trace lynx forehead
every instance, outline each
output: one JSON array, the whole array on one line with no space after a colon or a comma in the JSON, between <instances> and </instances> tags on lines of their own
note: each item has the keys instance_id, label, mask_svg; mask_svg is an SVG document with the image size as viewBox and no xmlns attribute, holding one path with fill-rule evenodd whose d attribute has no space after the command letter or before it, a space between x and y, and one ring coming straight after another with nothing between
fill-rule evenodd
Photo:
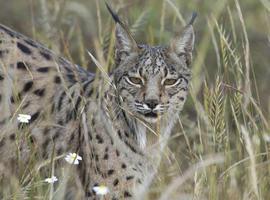
<instances>
[{"instance_id":1,"label":"lynx forehead","mask_svg":"<svg viewBox=\"0 0 270 200\"><path fill-rule=\"evenodd\" d=\"M61 166L59 170L55 169L61 190L62 168L70 168L67 163L58 158L70 152L77 152L82 158L80 164L69 175L68 185L64 190L64 199L84 199L93 200L100 199L95 188L106 186L109 192L104 198L113 200L128 199L142 199L145 191L151 183L157 170L164 144L169 137L177 115L181 111L186 98L190 76L190 67L194 42L193 22L195 15L184 29L182 35L174 37L169 45L164 47L160 46L138 45L126 26L122 23L117 15L108 7L116 22L115 67L110 76L110 84L105 80L88 72L82 68L69 62L38 43L0 24L0 173L0 194L2 198L2 188L6 191L17 191L18 186L24 187L28 182L19 180L15 187L9 181L10 173L18 178L22 170L26 174L32 174L31 163L36 159L38 163L55 159L57 164ZM161 141L157 140L154 147L150 146L147 139L149 125L155 131L159 131ZM31 115L29 124L22 124L15 118L21 113ZM45 166L39 176L51 177L51 166Z\"/></svg>"},{"instance_id":2,"label":"lynx forehead","mask_svg":"<svg viewBox=\"0 0 270 200\"><path fill-rule=\"evenodd\" d=\"M140 55L140 60L141 58L138 69L139 68L141 74L146 73L147 73L150 75L155 75L160 72L166 70L165 55L166 51L167 50L162 47L150 47L145 45L140 47L144 50L143 51L142 55Z\"/></svg>"},{"instance_id":3,"label":"lynx forehead","mask_svg":"<svg viewBox=\"0 0 270 200\"><path fill-rule=\"evenodd\" d=\"M189 75L190 71L184 57L185 56L177 58L173 51L171 53L169 47L163 46L153 46L153 47L146 45L139 45L140 51L137 62L135 59L136 65L130 70L136 73L137 71L141 76L147 73L149 75L154 76L158 74L162 74L165 78L168 75L176 74L180 74L181 73Z\"/></svg>"}]
</instances>

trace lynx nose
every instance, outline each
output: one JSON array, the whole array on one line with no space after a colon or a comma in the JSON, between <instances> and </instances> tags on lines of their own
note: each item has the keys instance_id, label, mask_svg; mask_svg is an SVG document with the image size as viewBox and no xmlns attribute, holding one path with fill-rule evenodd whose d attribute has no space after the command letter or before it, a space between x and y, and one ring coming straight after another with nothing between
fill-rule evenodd
<instances>
[{"instance_id":1,"label":"lynx nose","mask_svg":"<svg viewBox=\"0 0 270 200\"><path fill-rule=\"evenodd\" d=\"M154 109L155 109L158 104L158 100L152 99L148 99L150 100L146 100L145 103L149 108L153 110Z\"/></svg>"}]
</instances>

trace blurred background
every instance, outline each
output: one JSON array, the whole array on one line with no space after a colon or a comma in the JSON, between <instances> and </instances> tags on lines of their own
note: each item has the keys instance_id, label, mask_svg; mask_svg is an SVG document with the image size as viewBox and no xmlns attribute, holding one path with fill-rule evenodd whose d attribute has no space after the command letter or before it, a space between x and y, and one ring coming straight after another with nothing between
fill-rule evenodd
<instances>
[{"instance_id":1,"label":"blurred background","mask_svg":"<svg viewBox=\"0 0 270 200\"><path fill-rule=\"evenodd\" d=\"M167 44L174 35L180 32L190 18L193 11L197 12L198 16L194 25L196 40L193 64L192 68L193 76L189 98L183 111L180 115L179 122L172 137L170 147L165 154L164 164L160 167L160 172L152 187L149 191L148 199L156 199L162 196L166 199L269 199L270 193L270 180L269 149L270 135L269 131L270 105L270 4L270 0L192 0L188 1L180 0L108 0L109 4L116 10L123 21L130 27L131 31L138 43L145 43L153 45ZM61 55L91 71L95 71L96 67L87 54L87 49L110 71L113 65L114 24L105 6L104 1L98 0L0 0L1 9L0 18L1 23L38 41ZM191 167L206 160L210 156L216 163L210 167L198 170ZM220 158L225 158L220 165Z\"/></svg>"},{"instance_id":2,"label":"blurred background","mask_svg":"<svg viewBox=\"0 0 270 200\"><path fill-rule=\"evenodd\" d=\"M204 54L200 61L200 73L195 76L208 77L209 81L213 81L218 70L222 63L215 50L220 44L219 37L214 40L213 35L220 31L231 41L239 51L244 50L240 42L244 40L244 35L239 17L234 0L224 0L220 1L210 0L193 0L189 1L177 0L136 0L132 1L118 0L112 0L108 1L120 15L123 20L130 26L135 37L139 43L149 43L153 45L162 44L168 44L172 36L176 33L180 32L184 25L190 18L193 11L197 11L198 15L194 26L196 34L196 53L198 53L199 45L203 45ZM19 1L15 0L0 0L1 5L0 22L42 43L51 48L59 54L68 57L78 64L89 67L95 71L95 66L90 64L90 60L87 54L86 49L94 54L97 47L96 42L103 48L108 48L110 38L113 28L113 23L109 14L104 5L104 1L94 0L25 0ZM269 39L270 25L269 18L270 2L267 0L239 0L244 20L250 47L251 79L256 79L256 85L260 100L264 113L269 116L269 87L270 81L269 52L270 48ZM218 23L220 30L218 31L215 23ZM244 58L239 55L240 59Z\"/></svg>"},{"instance_id":3,"label":"blurred background","mask_svg":"<svg viewBox=\"0 0 270 200\"><path fill-rule=\"evenodd\" d=\"M89 67L94 71L96 66L89 64L90 60L86 51L88 50L94 54L98 43L102 47L109 44L105 44L111 35L113 28L113 22L108 12L105 7L104 1L94 0L24 0L20 1L14 0L0 0L1 5L0 22L38 41L51 48L61 55L70 57L78 64ZM205 42L204 46L205 54L201 63L199 76L206 76L213 81L221 63L216 54L215 49L219 42L219 37L215 43L211 35L218 32L214 26L217 22L221 30L230 41L235 43L237 39L239 42L235 44L237 48L244 50L240 43L244 38L242 27L237 11L234 0L225 0L221 1L209 0L192 0L187 2L182 0L136 0L132 1L118 0L112 0L108 1L119 14L124 21L130 26L135 37L139 43L149 43L153 45L168 44L171 37L180 32L184 25L190 18L193 11L197 11L198 15L194 26L196 34L196 53L198 53L199 45ZM256 79L257 93L259 91L260 101L263 106L265 114L269 114L269 87L270 81L269 52L270 48L269 37L270 28L269 13L269 9L270 2L267 0L242 0L239 1L244 19L250 47L250 60L252 67L251 78Z\"/></svg>"}]
</instances>

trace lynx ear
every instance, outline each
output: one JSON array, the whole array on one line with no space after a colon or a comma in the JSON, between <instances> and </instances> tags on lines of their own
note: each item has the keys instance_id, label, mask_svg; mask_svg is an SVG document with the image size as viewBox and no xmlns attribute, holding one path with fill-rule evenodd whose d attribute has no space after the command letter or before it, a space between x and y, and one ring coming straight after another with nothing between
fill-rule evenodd
<instances>
[{"instance_id":1,"label":"lynx ear","mask_svg":"<svg viewBox=\"0 0 270 200\"><path fill-rule=\"evenodd\" d=\"M121 25L117 23L116 25L115 36L116 40L115 43L116 57L117 57L122 60L131 53L134 52L136 52L138 47L135 41L129 33L129 32L124 29Z\"/></svg>"},{"instance_id":2,"label":"lynx ear","mask_svg":"<svg viewBox=\"0 0 270 200\"><path fill-rule=\"evenodd\" d=\"M112 16L114 20L116 23L115 38L116 36L115 48L115 52L116 60L120 61L124 60L124 58L133 52L135 52L138 50L138 46L136 42L132 36L126 25L122 22L116 13L112 10L110 6L106 3L107 8Z\"/></svg>"},{"instance_id":3,"label":"lynx ear","mask_svg":"<svg viewBox=\"0 0 270 200\"><path fill-rule=\"evenodd\" d=\"M188 66L191 62L192 57L192 53L194 46L195 36L193 28L193 25L192 25L197 15L196 13L193 13L192 17L190 21L186 26L183 31L181 35L173 39L170 46L171 46L171 49L178 57L185 56L186 62Z\"/></svg>"}]
</instances>

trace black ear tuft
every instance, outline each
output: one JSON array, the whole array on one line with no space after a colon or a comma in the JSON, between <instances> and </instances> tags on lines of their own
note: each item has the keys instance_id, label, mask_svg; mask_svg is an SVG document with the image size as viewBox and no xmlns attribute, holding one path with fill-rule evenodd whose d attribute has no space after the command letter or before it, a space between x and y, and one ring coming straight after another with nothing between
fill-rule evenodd
<instances>
[{"instance_id":1,"label":"black ear tuft","mask_svg":"<svg viewBox=\"0 0 270 200\"><path fill-rule=\"evenodd\" d=\"M116 23L115 38L116 38L115 45L115 54L116 60L123 61L130 53L135 52L137 51L138 47L137 43L136 42L132 36L127 26L121 21L119 17L113 10L109 5L107 2L105 2L106 6L112 17Z\"/></svg>"},{"instance_id":2,"label":"black ear tuft","mask_svg":"<svg viewBox=\"0 0 270 200\"><path fill-rule=\"evenodd\" d=\"M122 23L119 17L112 9L106 1L105 2L106 6L109 12L116 23L122 24Z\"/></svg>"},{"instance_id":3,"label":"black ear tuft","mask_svg":"<svg viewBox=\"0 0 270 200\"><path fill-rule=\"evenodd\" d=\"M194 22L197 16L197 14L198 13L194 12L193 11L191 19L188 24L189 25L193 25Z\"/></svg>"}]
</instances>

